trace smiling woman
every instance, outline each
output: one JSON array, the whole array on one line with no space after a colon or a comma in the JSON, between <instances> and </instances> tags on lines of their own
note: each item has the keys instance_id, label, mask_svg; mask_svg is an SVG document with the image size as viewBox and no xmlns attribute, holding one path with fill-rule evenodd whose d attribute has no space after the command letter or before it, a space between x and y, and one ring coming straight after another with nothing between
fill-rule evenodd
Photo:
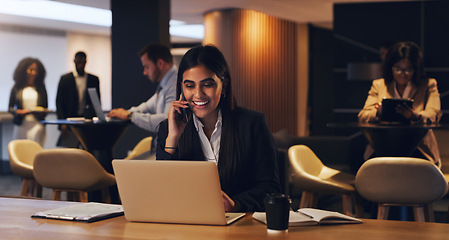
<instances>
[{"instance_id":1,"label":"smiling woman","mask_svg":"<svg viewBox=\"0 0 449 240\"><path fill-rule=\"evenodd\" d=\"M218 106L220 98L223 93L223 84L219 78L211 71L201 64L199 66L191 68L185 71L183 75L183 92L185 99L189 104L194 114L203 122L210 122L204 126L210 126L212 131L218 115ZM208 132L207 137L210 139L212 132Z\"/></svg>"},{"instance_id":2,"label":"smiling woman","mask_svg":"<svg viewBox=\"0 0 449 240\"><path fill-rule=\"evenodd\" d=\"M160 124L157 143L157 160L184 160L211 161L216 163L218 168L225 210L229 212L236 211L245 212L264 211L263 200L267 193L275 193L280 191L276 153L274 141L263 114L236 106L232 92L230 76L228 66L221 52L215 46L200 46L189 50L182 59L179 67L177 83L177 95L180 100L172 102L167 120ZM178 117L182 109L190 109L192 113L185 121Z\"/></svg>"}]
</instances>

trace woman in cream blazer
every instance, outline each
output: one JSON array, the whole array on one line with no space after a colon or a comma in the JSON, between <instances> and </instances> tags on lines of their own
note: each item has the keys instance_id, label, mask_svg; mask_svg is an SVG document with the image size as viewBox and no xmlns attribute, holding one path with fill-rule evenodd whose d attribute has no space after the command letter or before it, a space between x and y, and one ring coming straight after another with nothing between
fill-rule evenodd
<instances>
[{"instance_id":1,"label":"woman in cream blazer","mask_svg":"<svg viewBox=\"0 0 449 240\"><path fill-rule=\"evenodd\" d=\"M398 112L415 123L438 123L442 115L440 104L440 98L437 86L437 80L425 77L423 59L421 51L417 45L411 42L400 42L391 48L387 54L383 70L385 78L374 80L364 106L358 115L359 122L377 122L382 112L382 98L409 98L414 100L412 109L404 106L397 109ZM432 130L429 130L417 148L415 155L428 159L440 167L441 163L437 142ZM374 155L374 151L371 146L368 146L364 156L366 160Z\"/></svg>"}]
</instances>

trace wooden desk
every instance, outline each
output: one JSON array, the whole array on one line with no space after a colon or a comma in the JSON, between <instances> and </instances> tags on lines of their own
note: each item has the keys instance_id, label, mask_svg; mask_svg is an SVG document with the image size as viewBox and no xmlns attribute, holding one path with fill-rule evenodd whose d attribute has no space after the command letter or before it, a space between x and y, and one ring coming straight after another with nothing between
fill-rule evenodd
<instances>
[{"instance_id":1,"label":"wooden desk","mask_svg":"<svg viewBox=\"0 0 449 240\"><path fill-rule=\"evenodd\" d=\"M228 226L214 226L144 223L128 222L123 216L92 223L81 223L68 221L44 219L33 219L29 217L36 212L67 206L76 203L70 202L59 202L55 201L8 198L0 198L0 238L5 239L96 239L184 239L188 240L193 239L199 240L204 239L230 239L234 240L241 239L249 240L272 239L302 239L313 240L364 239L368 240L375 239L383 240L390 239L425 240L448 239L449 235L449 224L435 223L425 223L364 219L364 223L360 224L330 225L324 226L307 226L290 228L288 233L274 234L267 233L265 225L251 218L251 214Z\"/></svg>"}]
</instances>

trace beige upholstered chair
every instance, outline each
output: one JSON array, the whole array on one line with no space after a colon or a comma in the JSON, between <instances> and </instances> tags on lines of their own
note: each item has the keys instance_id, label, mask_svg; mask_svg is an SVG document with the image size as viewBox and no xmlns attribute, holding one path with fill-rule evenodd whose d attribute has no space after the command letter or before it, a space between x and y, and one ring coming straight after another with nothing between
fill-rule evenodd
<instances>
[{"instance_id":1,"label":"beige upholstered chair","mask_svg":"<svg viewBox=\"0 0 449 240\"><path fill-rule=\"evenodd\" d=\"M21 191L20 195L23 196L42 197L42 187L34 180L33 171L33 164L35 156L38 152L42 151L43 149L37 142L30 140L20 139L10 141L8 145L8 149L10 161L10 166L14 174L18 175L23 179Z\"/></svg>"},{"instance_id":2,"label":"beige upholstered chair","mask_svg":"<svg viewBox=\"0 0 449 240\"><path fill-rule=\"evenodd\" d=\"M304 145L296 145L289 148L288 153L290 164L291 177L290 180L291 184L290 195L293 198L302 194L299 208L310 207L314 207L317 193L338 194L342 196L343 204L343 212L347 215L354 215L353 208L355 208L355 214L357 217L361 217L363 213L363 209L359 203L356 191L354 186L355 176L338 170L327 167L321 161L310 148Z\"/></svg>"},{"instance_id":3,"label":"beige upholstered chair","mask_svg":"<svg viewBox=\"0 0 449 240\"><path fill-rule=\"evenodd\" d=\"M389 206L395 205L402 206L412 206L414 210L415 221L434 221L432 202L440 199L447 193L448 187L448 183L440 169L430 162L424 159L405 157L380 157L370 159L363 164L356 175L356 187L361 196L372 202L378 203L378 219L388 219L388 214Z\"/></svg>"},{"instance_id":4,"label":"beige upholstered chair","mask_svg":"<svg viewBox=\"0 0 449 240\"><path fill-rule=\"evenodd\" d=\"M99 163L91 154L84 150L71 148L44 150L36 155L34 163L34 176L37 182L43 186L53 189L52 200L61 200L61 192L63 191L77 194L74 199L83 202L87 202L87 192L97 190L101 190L102 196L102 200L109 203L111 201L108 187L115 184L115 176L105 171L103 167Z\"/></svg>"},{"instance_id":5,"label":"beige upholstered chair","mask_svg":"<svg viewBox=\"0 0 449 240\"><path fill-rule=\"evenodd\" d=\"M449 130L445 128L439 128L433 130L438 143L442 166L441 164L441 170L443 173L447 181L449 182L449 143L447 140L449 137ZM447 221L449 224L449 209L448 207L447 217Z\"/></svg>"},{"instance_id":6,"label":"beige upholstered chair","mask_svg":"<svg viewBox=\"0 0 449 240\"><path fill-rule=\"evenodd\" d=\"M125 159L132 159L142 154L151 150L152 139L151 135L150 137L143 138L142 140L138 142L131 152Z\"/></svg>"}]
</instances>

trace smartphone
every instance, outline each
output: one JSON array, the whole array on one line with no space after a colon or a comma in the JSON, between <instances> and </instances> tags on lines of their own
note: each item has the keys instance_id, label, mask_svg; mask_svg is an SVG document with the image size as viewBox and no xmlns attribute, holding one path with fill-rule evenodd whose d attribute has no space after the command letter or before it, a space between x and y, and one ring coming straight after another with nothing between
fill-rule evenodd
<instances>
[{"instance_id":1,"label":"smartphone","mask_svg":"<svg viewBox=\"0 0 449 240\"><path fill-rule=\"evenodd\" d=\"M188 122L191 117L192 112L191 111L190 107L188 108L180 108L181 114L177 113L178 120L179 119L180 119L186 122ZM186 101L186 100L183 94L182 95L181 101L182 99L182 101Z\"/></svg>"}]
</instances>

